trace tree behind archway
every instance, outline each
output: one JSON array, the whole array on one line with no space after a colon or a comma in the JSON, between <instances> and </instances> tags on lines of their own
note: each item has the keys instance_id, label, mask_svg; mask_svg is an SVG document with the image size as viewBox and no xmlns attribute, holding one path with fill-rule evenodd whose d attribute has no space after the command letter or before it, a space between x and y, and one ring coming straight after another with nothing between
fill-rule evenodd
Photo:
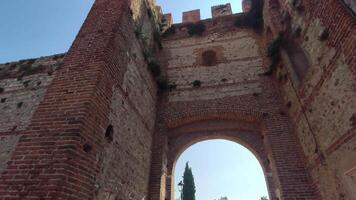
<instances>
[{"instance_id":1,"label":"tree behind archway","mask_svg":"<svg viewBox=\"0 0 356 200\"><path fill-rule=\"evenodd\" d=\"M194 179L193 175L192 170L189 166L188 161L186 164L184 173L183 178L183 200L195 200L195 193L196 191L195 186Z\"/></svg>"}]
</instances>

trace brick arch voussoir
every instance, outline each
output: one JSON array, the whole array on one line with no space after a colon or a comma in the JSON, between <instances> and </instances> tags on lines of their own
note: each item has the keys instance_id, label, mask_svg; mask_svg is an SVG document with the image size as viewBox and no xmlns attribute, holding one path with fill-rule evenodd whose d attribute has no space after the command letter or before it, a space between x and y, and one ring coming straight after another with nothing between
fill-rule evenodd
<instances>
[{"instance_id":1,"label":"brick arch voussoir","mask_svg":"<svg viewBox=\"0 0 356 200\"><path fill-rule=\"evenodd\" d=\"M174 189L173 188L175 165L182 153L190 147L199 142L216 139L222 139L234 142L238 145L242 146L249 150L259 162L265 176L266 184L270 194L273 198L274 184L269 176L272 170L268 160L267 148L264 143L260 121L257 116L253 118L248 118L245 121L240 118L232 117L236 115L226 115L216 118L215 115L206 115L205 117L182 119L186 123L174 128L169 129L166 131L174 134L167 133L168 143L167 162L166 171L169 178L167 189L172 196ZM205 126L206 125L217 121L222 128L220 129L211 129ZM198 129L192 129L192 127L201 127L204 129L200 131ZM248 130L250 126L255 126L256 129ZM230 124L237 124L236 127L231 128ZM223 127L229 127L226 129Z\"/></svg>"},{"instance_id":2,"label":"brick arch voussoir","mask_svg":"<svg viewBox=\"0 0 356 200\"><path fill-rule=\"evenodd\" d=\"M227 108L228 109L220 110L208 111L200 110L196 111L192 110L189 112L173 118L173 117L165 120L167 128L171 129L183 126L187 124L191 124L196 122L210 120L232 120L239 121L252 122L257 124L261 124L263 120L262 119L262 113L254 111L243 111L231 110Z\"/></svg>"},{"instance_id":3,"label":"brick arch voussoir","mask_svg":"<svg viewBox=\"0 0 356 200\"><path fill-rule=\"evenodd\" d=\"M219 133L212 135L207 135L206 133L198 134L194 136L179 138L184 141L179 141L172 146L168 154L169 158L168 163L168 171L174 173L174 167L177 161L182 154L189 148L197 143L209 140L220 139L231 141L248 149L255 157L259 162L265 173L270 172L270 168L267 161L267 155L263 148L259 148L258 145L263 145L263 141L259 141L254 145L249 141L244 138L239 137L234 135L232 132L228 133ZM184 142L185 139L188 142Z\"/></svg>"}]
</instances>

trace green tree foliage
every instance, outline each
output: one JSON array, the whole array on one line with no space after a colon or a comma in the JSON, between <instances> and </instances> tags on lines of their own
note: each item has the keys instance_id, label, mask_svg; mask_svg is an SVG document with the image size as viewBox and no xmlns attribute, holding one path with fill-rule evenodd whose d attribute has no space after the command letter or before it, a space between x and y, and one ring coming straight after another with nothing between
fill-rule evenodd
<instances>
[{"instance_id":1,"label":"green tree foliage","mask_svg":"<svg viewBox=\"0 0 356 200\"><path fill-rule=\"evenodd\" d=\"M196 191L193 174L192 175L192 170L189 166L187 161L183 177L183 200L195 200L195 195Z\"/></svg>"},{"instance_id":2,"label":"green tree foliage","mask_svg":"<svg viewBox=\"0 0 356 200\"><path fill-rule=\"evenodd\" d=\"M269 199L265 196L263 197L261 197L260 200L267 200Z\"/></svg>"}]
</instances>

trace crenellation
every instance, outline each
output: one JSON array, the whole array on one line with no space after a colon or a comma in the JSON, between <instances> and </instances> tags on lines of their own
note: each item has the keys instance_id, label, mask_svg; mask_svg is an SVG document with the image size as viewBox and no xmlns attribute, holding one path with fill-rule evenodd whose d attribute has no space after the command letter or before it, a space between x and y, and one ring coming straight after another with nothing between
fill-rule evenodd
<instances>
[{"instance_id":1,"label":"crenellation","mask_svg":"<svg viewBox=\"0 0 356 200\"><path fill-rule=\"evenodd\" d=\"M195 10L183 12L182 21L182 23L191 23L200 21L201 17L200 19L200 9L197 9Z\"/></svg>"},{"instance_id":2,"label":"crenellation","mask_svg":"<svg viewBox=\"0 0 356 200\"><path fill-rule=\"evenodd\" d=\"M223 5L219 5L211 7L212 18L214 18L222 16L231 15L232 13L231 4L229 3Z\"/></svg>"}]
</instances>

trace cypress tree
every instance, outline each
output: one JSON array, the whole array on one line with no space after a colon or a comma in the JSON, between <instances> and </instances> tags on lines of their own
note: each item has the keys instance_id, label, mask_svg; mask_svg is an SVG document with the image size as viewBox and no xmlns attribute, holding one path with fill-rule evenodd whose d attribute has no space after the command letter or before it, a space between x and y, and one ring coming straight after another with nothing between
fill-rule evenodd
<instances>
[{"instance_id":1,"label":"cypress tree","mask_svg":"<svg viewBox=\"0 0 356 200\"><path fill-rule=\"evenodd\" d=\"M196 190L195 187L194 178L192 173L192 169L189 166L187 161L183 177L183 200L195 200L195 194Z\"/></svg>"}]
</instances>

